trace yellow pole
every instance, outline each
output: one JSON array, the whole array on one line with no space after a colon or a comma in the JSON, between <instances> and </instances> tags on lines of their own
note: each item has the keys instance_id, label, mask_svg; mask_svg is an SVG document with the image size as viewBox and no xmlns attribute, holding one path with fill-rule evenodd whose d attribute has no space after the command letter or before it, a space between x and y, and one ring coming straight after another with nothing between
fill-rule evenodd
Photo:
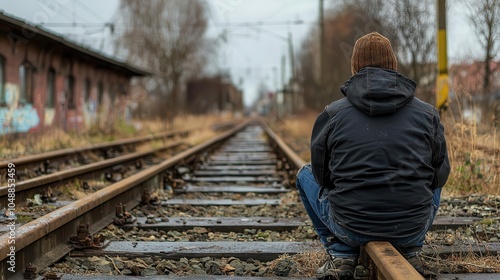
<instances>
[{"instance_id":1,"label":"yellow pole","mask_svg":"<svg viewBox=\"0 0 500 280\"><path fill-rule=\"evenodd\" d=\"M447 63L447 51L446 28L446 0L437 0L437 12L438 30L437 37L438 59L438 73L436 85L436 96L435 105L437 109L441 110L445 109L448 98L449 88L448 74Z\"/></svg>"}]
</instances>

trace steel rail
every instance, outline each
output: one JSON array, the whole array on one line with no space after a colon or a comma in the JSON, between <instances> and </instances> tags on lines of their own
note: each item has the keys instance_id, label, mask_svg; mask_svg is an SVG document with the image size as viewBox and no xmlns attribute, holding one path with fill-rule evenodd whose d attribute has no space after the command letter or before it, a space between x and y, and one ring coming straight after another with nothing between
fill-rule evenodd
<instances>
[{"instance_id":1,"label":"steel rail","mask_svg":"<svg viewBox=\"0 0 500 280\"><path fill-rule=\"evenodd\" d=\"M138 205L140 195L145 188L151 190L161 188L163 180L164 171L181 162L185 162L195 158L197 154L207 150L226 140L252 122L248 121L237 127L199 145L178 154L164 161L158 165L147 169L86 197L54 211L17 229L15 236L16 266L18 272L30 262L44 266L63 256L72 249L65 244L70 236L76 234L76 226L89 222L93 233L107 226L114 215L115 205L121 203L126 204L128 209ZM377 268L377 279L398 280L408 279L412 280L423 279L413 268L404 257L400 255L389 242L370 242L363 247ZM277 147L296 169L300 168L306 163L278 136L261 120L259 122ZM0 279L7 279L12 275L8 270L8 254L10 253L9 234L0 235Z\"/></svg>"},{"instance_id":2,"label":"steel rail","mask_svg":"<svg viewBox=\"0 0 500 280\"><path fill-rule=\"evenodd\" d=\"M251 121L247 121L234 128L196 146L173 156L157 165L149 168L70 204L56 210L42 217L28 223L16 229L14 236L15 244L11 245L9 233L0 236L0 280L7 279L17 273L22 273L21 269L25 267L30 263L38 264L43 267L62 257L72 249L66 244L70 236L76 235L76 227L89 222L92 234L108 225L115 213L115 205L122 203L129 209L139 205L139 198L145 189L154 190L161 188L165 170L179 163L188 161L198 154L212 148L230 137L248 125ZM11 251L11 246L15 246L15 274L8 270L10 266L8 262Z\"/></svg>"},{"instance_id":3,"label":"steel rail","mask_svg":"<svg viewBox=\"0 0 500 280\"><path fill-rule=\"evenodd\" d=\"M32 164L56 158L68 156L66 155L70 154L74 154L92 151L102 149L107 149L115 147L133 144L138 144L142 142L151 141L162 138L166 138L173 137L177 135L184 135L190 132L187 129L182 131L168 132L161 133L156 135L150 135L118 140L110 142L100 143L95 144L82 147L69 148L26 156L14 159L0 161L0 169L4 169L8 167L9 163L15 164L18 167L24 165Z\"/></svg>"},{"instance_id":4,"label":"steel rail","mask_svg":"<svg viewBox=\"0 0 500 280\"><path fill-rule=\"evenodd\" d=\"M34 178L23 181L17 182L15 186L16 200L19 201L23 201L32 194L25 194L28 190L37 189L52 184L59 183L82 175L104 170L107 168L117 165L129 162L152 155L159 152L180 146L183 142L177 141L165 146L144 151L120 156L106 160L101 161L81 166L67 170L60 171L55 173ZM7 198L9 187L7 186L0 186L0 205L6 205Z\"/></svg>"},{"instance_id":5,"label":"steel rail","mask_svg":"<svg viewBox=\"0 0 500 280\"><path fill-rule=\"evenodd\" d=\"M271 138L274 143L276 143L277 147L284 155L293 166L297 170L301 168L306 162L297 155L279 136L275 134L267 124L262 120L260 120L260 123L269 137Z\"/></svg>"},{"instance_id":6,"label":"steel rail","mask_svg":"<svg viewBox=\"0 0 500 280\"><path fill-rule=\"evenodd\" d=\"M377 279L392 280L424 280L424 277L416 271L410 263L388 242L378 241L373 241L367 243L363 248L375 265L375 272Z\"/></svg>"}]
</instances>

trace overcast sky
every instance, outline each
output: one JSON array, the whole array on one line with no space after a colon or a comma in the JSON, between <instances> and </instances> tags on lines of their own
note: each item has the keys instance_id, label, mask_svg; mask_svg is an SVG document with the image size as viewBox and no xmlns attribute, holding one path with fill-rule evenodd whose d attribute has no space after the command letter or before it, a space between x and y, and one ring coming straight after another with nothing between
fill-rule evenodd
<instances>
[{"instance_id":1,"label":"overcast sky","mask_svg":"<svg viewBox=\"0 0 500 280\"><path fill-rule=\"evenodd\" d=\"M215 66L220 69L227 69L231 74L234 82L244 90L245 95L244 99L247 106L255 98L258 85L263 82L271 89L281 87L282 75L281 77L282 57L286 59L285 80L290 74L287 39L289 32L292 36L294 48L297 53L305 36L318 17L319 1L311 0L204 0L205 4L210 11L209 15L210 25L208 35L219 40L219 51L213 61ZM46 27L76 40L81 41L95 49L110 49L109 28L104 28L103 23L109 22L116 18L119 0L24 0L20 1L0 0L0 8L7 13L34 23L46 22ZM468 24L464 18L464 9L454 7L448 14L448 47L450 60L468 56L472 53L477 53L477 44ZM257 23L262 21L263 25L231 27L226 24L242 22ZM58 23L73 23L91 23L85 27L65 27L57 26ZM337 1L325 0L326 7Z\"/></svg>"}]
</instances>

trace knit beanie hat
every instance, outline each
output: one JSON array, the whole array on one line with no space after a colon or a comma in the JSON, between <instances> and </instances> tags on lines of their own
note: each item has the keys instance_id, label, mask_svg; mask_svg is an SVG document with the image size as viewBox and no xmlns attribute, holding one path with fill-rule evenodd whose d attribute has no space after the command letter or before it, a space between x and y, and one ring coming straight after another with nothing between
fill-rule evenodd
<instances>
[{"instance_id":1,"label":"knit beanie hat","mask_svg":"<svg viewBox=\"0 0 500 280\"><path fill-rule=\"evenodd\" d=\"M368 66L388 69L397 70L397 60L392 48L390 41L387 38L376 32L371 33L363 36L356 41L351 59L351 69L352 75L356 74L361 69Z\"/></svg>"}]
</instances>

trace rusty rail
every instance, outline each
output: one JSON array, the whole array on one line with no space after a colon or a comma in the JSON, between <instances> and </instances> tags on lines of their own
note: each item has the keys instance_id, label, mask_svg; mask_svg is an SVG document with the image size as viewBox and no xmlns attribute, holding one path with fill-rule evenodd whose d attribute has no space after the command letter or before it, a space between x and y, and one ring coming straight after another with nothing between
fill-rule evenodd
<instances>
[{"instance_id":1,"label":"rusty rail","mask_svg":"<svg viewBox=\"0 0 500 280\"><path fill-rule=\"evenodd\" d=\"M375 266L375 270L373 271L375 279L384 280L424 280L423 276L419 274L407 260L388 242L378 241L372 241L363 246L363 249L368 255Z\"/></svg>"},{"instance_id":2,"label":"rusty rail","mask_svg":"<svg viewBox=\"0 0 500 280\"><path fill-rule=\"evenodd\" d=\"M249 122L246 122L201 144L180 153L164 161L158 165L154 166L88 196L80 200L58 209L42 217L17 228L14 235L15 245L10 244L9 233L0 236L0 279L7 279L18 273L30 263L43 267L63 256L72 249L66 244L70 237L77 234L77 227L86 224L90 224L90 231L94 233L108 225L115 215L115 206L121 203L129 209L139 205L141 196L144 190L152 190L161 188L164 176L163 171L197 154L209 149L228 138L246 126ZM15 273L8 270L9 266L8 260L13 248L15 252Z\"/></svg>"},{"instance_id":3,"label":"rusty rail","mask_svg":"<svg viewBox=\"0 0 500 280\"><path fill-rule=\"evenodd\" d=\"M16 270L17 274L31 262L38 266L43 267L63 256L72 249L66 243L69 238L77 233L77 228L86 224L90 224L90 231L94 233L108 225L115 213L115 206L121 203L129 209L138 205L140 197L144 190L151 190L161 188L165 170L187 159L194 159L196 154L210 149L229 138L252 122L248 121L212 139L178 154L158 165L141 172L88 196L81 200L74 202L38 219L18 228L15 235L15 246ZM370 242L364 246L364 250L369 256L377 268L373 279L402 280L402 279L419 280L423 279L397 250L389 242ZM280 137L273 133L264 122L260 121L260 123L268 135L276 144L280 151L296 169L300 168L305 162L292 150L286 144ZM9 234L5 234L0 237L0 279L7 279L14 274L8 271L9 266L8 262L11 249Z\"/></svg>"},{"instance_id":4,"label":"rusty rail","mask_svg":"<svg viewBox=\"0 0 500 280\"><path fill-rule=\"evenodd\" d=\"M30 197L41 188L49 185L58 183L59 184L73 178L94 172L99 172L116 165L134 161L160 152L166 150L174 148L183 144L179 141L175 142L165 146L145 151L120 156L106 160L93 163L66 170L61 171L51 174L30 179L18 182L15 187L16 199L18 201L25 201L26 198ZM0 186L0 205L6 205L7 197L9 188L6 184L5 186Z\"/></svg>"},{"instance_id":5,"label":"rusty rail","mask_svg":"<svg viewBox=\"0 0 500 280\"><path fill-rule=\"evenodd\" d=\"M13 163L18 167L23 165L27 165L44 161L56 158L64 157L70 154L74 154L92 151L94 150L107 149L114 147L136 144L148 141L152 141L157 139L173 137L177 135L185 135L190 132L186 130L181 131L171 132L166 132L155 135L150 135L118 140L110 142L96 144L82 147L70 148L48 152L7 160L0 161L0 170L7 168L9 163Z\"/></svg>"},{"instance_id":6,"label":"rusty rail","mask_svg":"<svg viewBox=\"0 0 500 280\"><path fill-rule=\"evenodd\" d=\"M306 162L297 155L279 136L275 134L267 124L262 120L260 120L260 123L269 137L276 143L277 147L284 155L293 166L297 170L301 168Z\"/></svg>"}]
</instances>

